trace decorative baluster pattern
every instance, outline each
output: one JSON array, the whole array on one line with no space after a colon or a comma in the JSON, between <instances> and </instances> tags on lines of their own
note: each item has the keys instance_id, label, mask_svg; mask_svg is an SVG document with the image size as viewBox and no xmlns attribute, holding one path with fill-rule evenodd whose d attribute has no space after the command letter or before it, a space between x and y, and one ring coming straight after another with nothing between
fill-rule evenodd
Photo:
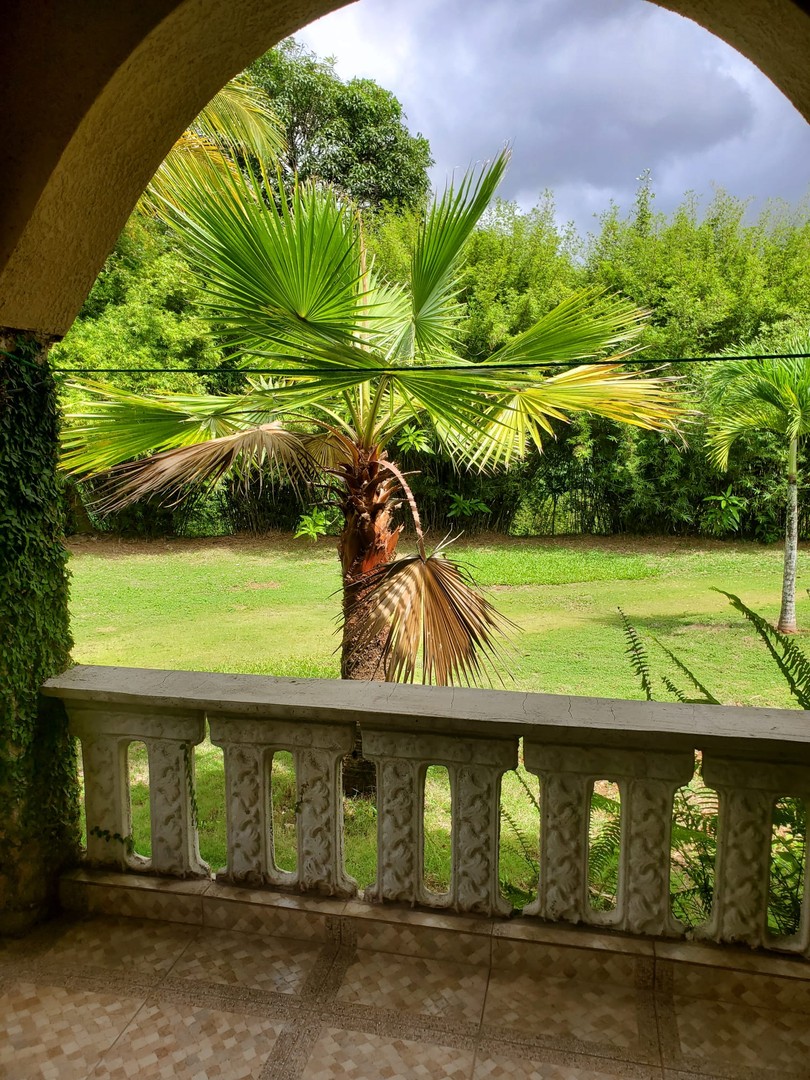
<instances>
[{"instance_id":1,"label":"decorative baluster pattern","mask_svg":"<svg viewBox=\"0 0 810 1080\"><path fill-rule=\"evenodd\" d=\"M332 896L354 896L357 883L346 874L344 866L341 761L354 745L355 728L352 722L336 725L253 718L226 714L210 716L211 740L224 749L228 824L228 868L220 877L236 883L296 885L303 891L313 891ZM270 765L274 751L292 751L297 779L297 870L291 873L276 868L273 856Z\"/></svg>"},{"instance_id":2,"label":"decorative baluster pattern","mask_svg":"<svg viewBox=\"0 0 810 1080\"><path fill-rule=\"evenodd\" d=\"M590 910L587 897L588 871L588 834L592 775L578 748L549 746L526 738L524 742L524 759L526 768L541 778L541 824L540 869L537 900L523 908L525 915L577 923L585 919Z\"/></svg>"},{"instance_id":3,"label":"decorative baluster pattern","mask_svg":"<svg viewBox=\"0 0 810 1080\"><path fill-rule=\"evenodd\" d=\"M189 777L192 747L204 739L204 715L200 710L156 709L146 711L133 706L67 703L71 731L81 739L84 767L89 862L101 865L146 869L177 876L207 876L208 869L199 856L197 831L192 821L191 798L193 778ZM152 856L149 860L127 851L127 843L111 839L115 834L129 839L131 833L130 795L127 768L127 748L132 741L144 741L149 761Z\"/></svg>"},{"instance_id":4,"label":"decorative baluster pattern","mask_svg":"<svg viewBox=\"0 0 810 1080\"><path fill-rule=\"evenodd\" d=\"M227 868L217 873L217 878L236 884L259 885L272 882L276 875L273 860L272 821L268 780L267 750L261 746L245 745L230 741L218 732L218 721L213 719L210 723L212 741L223 748L225 777L227 836Z\"/></svg>"},{"instance_id":5,"label":"decorative baluster pattern","mask_svg":"<svg viewBox=\"0 0 810 1080\"><path fill-rule=\"evenodd\" d=\"M419 762L382 756L376 733L363 731L363 752L365 757L377 762L377 797L378 853L376 882L364 890L364 897L369 900L414 903L422 896L423 836L423 789L424 769Z\"/></svg>"},{"instance_id":6,"label":"decorative baluster pattern","mask_svg":"<svg viewBox=\"0 0 810 1080\"><path fill-rule=\"evenodd\" d=\"M684 929L672 916L670 892L672 856L671 851L671 833L674 796L678 788L689 782L694 772L694 757L691 752L649 753L641 751L624 751L622 765L625 779L620 781L624 826L622 860L620 874L618 913L615 925L628 932L661 936L678 936Z\"/></svg>"},{"instance_id":7,"label":"decorative baluster pattern","mask_svg":"<svg viewBox=\"0 0 810 1080\"><path fill-rule=\"evenodd\" d=\"M471 739L428 733L418 735L363 726L363 754L377 763L378 789L378 879L365 893L366 898L422 904L484 914L509 913L512 907L500 896L498 873L500 814L500 786L503 773L517 763L517 739ZM424 779L428 764L445 765L450 778L452 807L452 856L450 890L444 897L426 890L423 880L424 837Z\"/></svg>"},{"instance_id":8,"label":"decorative baluster pattern","mask_svg":"<svg viewBox=\"0 0 810 1080\"><path fill-rule=\"evenodd\" d=\"M343 757L354 747L354 729L318 727L315 732L317 743L295 752L295 763L298 785L298 882L300 889L338 896L354 896L358 885L345 871L341 766Z\"/></svg>"},{"instance_id":9,"label":"decorative baluster pattern","mask_svg":"<svg viewBox=\"0 0 810 1080\"><path fill-rule=\"evenodd\" d=\"M742 942L755 947L768 943L771 939L767 926L767 918L773 811L776 800L786 795L807 799L810 789L810 766L768 763L731 758L723 758L705 753L703 771L707 784L719 791L720 801L717 846L716 880L711 919L706 926L698 928L698 935L722 942ZM807 920L795 942L781 941L780 947L807 950Z\"/></svg>"},{"instance_id":10,"label":"decorative baluster pattern","mask_svg":"<svg viewBox=\"0 0 810 1080\"><path fill-rule=\"evenodd\" d=\"M149 764L150 804L152 843L151 868L154 872L184 877L207 877L210 869L200 858L197 825L192 819L193 768L192 745L201 741L204 734L200 720L192 719L173 723L173 738L145 738Z\"/></svg>"},{"instance_id":11,"label":"decorative baluster pattern","mask_svg":"<svg viewBox=\"0 0 810 1080\"><path fill-rule=\"evenodd\" d=\"M674 792L693 775L693 756L688 751L656 752L595 747L551 746L527 736L524 752L527 767L541 778L541 852L538 900L526 908L524 913L562 921L612 925L631 932L651 934L678 934L680 929L670 914L671 821ZM593 782L601 779L618 781L621 795L622 839L616 908L609 912L594 911L588 899L588 865L590 802Z\"/></svg>"},{"instance_id":12,"label":"decorative baluster pattern","mask_svg":"<svg viewBox=\"0 0 810 1080\"><path fill-rule=\"evenodd\" d=\"M85 808L87 841L87 862L93 866L124 869L135 861L123 841L113 837L130 837L132 828L129 785L127 771L127 751L130 739L113 736L94 736L87 732L83 734L71 723L71 731L81 737L85 796Z\"/></svg>"},{"instance_id":13,"label":"decorative baluster pattern","mask_svg":"<svg viewBox=\"0 0 810 1080\"><path fill-rule=\"evenodd\" d=\"M524 734L526 766L541 779L540 879L537 898L523 913L551 920L609 926L638 935L683 936L687 930L672 917L670 899L672 803L676 790L691 779L694 746L703 749L703 775L720 799L714 902L710 919L691 933L716 942L742 942L810 956L810 865L798 932L789 938L772 935L767 926L774 803L786 797L810 801L810 741L802 715L794 711L741 709L400 687L375 688L194 673L77 668L47 683L42 691L65 701L73 733L83 741L88 864L180 876L208 876L199 854L193 811L193 748L204 736L204 709L210 709L212 737L225 754L228 866L222 876L235 883L284 887L347 897L357 892L344 867L341 760L354 746L355 718L360 720L365 756L376 762L378 779L378 876L365 897L381 902L410 903L490 916L511 913L499 890L500 790L503 773L516 764L518 734ZM615 909L598 912L589 903L589 830L592 785L600 780L617 781L621 794L621 834ZM451 879L447 894L433 894L424 885L424 788L426 771L432 763L448 769L451 793ZM276 867L273 855L271 762L275 751L290 751L296 767L297 869L292 874ZM132 852L127 747L136 740L145 743L149 759L152 856L148 861Z\"/></svg>"}]
</instances>

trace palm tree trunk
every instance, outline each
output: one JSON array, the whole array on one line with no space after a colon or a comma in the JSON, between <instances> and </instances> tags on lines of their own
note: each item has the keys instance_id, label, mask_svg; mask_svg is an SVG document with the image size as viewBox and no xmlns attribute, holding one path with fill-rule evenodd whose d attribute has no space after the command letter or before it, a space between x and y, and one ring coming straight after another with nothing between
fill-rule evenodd
<instances>
[{"instance_id":1,"label":"palm tree trunk","mask_svg":"<svg viewBox=\"0 0 810 1080\"><path fill-rule=\"evenodd\" d=\"M781 609L777 629L782 633L790 634L798 632L795 608L796 575L798 536L797 454L797 437L790 440L788 470L788 484L785 550Z\"/></svg>"},{"instance_id":2,"label":"palm tree trunk","mask_svg":"<svg viewBox=\"0 0 810 1080\"><path fill-rule=\"evenodd\" d=\"M361 650L358 644L364 622L362 580L369 572L392 560L402 527L393 525L393 515L400 502L396 499L398 485L394 477L380 466L381 456L378 452L358 449L357 461L344 474L346 493L342 506L344 525L338 543L343 579L343 628L341 652L341 678L362 681L381 681L385 679L384 640L382 636L371 646L366 642ZM363 759L359 731L354 750L343 761L343 788L345 794L374 792L376 785L375 765Z\"/></svg>"}]
</instances>

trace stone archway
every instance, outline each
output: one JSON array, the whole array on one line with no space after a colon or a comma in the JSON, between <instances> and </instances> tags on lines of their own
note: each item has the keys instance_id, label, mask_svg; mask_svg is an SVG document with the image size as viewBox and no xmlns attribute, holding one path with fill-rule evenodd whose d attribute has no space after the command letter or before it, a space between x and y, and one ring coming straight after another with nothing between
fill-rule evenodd
<instances>
[{"instance_id":1,"label":"stone archway","mask_svg":"<svg viewBox=\"0 0 810 1080\"><path fill-rule=\"evenodd\" d=\"M90 0L57 4L36 0L13 0L4 6L4 33L0 39L0 93L5 129L0 146L0 498L4 513L0 517L0 931L23 929L53 906L59 870L73 855L78 841L75 763L64 717L43 712L36 703L40 683L66 663L69 646L66 582L57 508L55 391L45 363L49 342L68 329L134 204L172 143L215 92L260 53L308 22L344 4L347 0L124 0L105 4ZM695 20L755 62L810 120L810 9L792 0L661 0L661 5Z\"/></svg>"},{"instance_id":2,"label":"stone archway","mask_svg":"<svg viewBox=\"0 0 810 1080\"><path fill-rule=\"evenodd\" d=\"M0 45L0 65L6 134L0 146L0 325L61 335L70 325L137 198L169 148L196 113L224 83L261 52L305 24L346 2L340 0L157 0L100 5L88 0L53 6L19 0ZM662 0L661 6L691 18L731 44L760 67L810 120L810 10L792 0Z\"/></svg>"}]
</instances>

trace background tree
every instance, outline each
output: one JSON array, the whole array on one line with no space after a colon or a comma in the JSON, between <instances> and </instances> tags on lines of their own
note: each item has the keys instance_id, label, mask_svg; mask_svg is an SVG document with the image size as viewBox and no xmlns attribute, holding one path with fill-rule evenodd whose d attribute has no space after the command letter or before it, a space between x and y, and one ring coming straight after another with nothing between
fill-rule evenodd
<instances>
[{"instance_id":1,"label":"background tree","mask_svg":"<svg viewBox=\"0 0 810 1080\"><path fill-rule=\"evenodd\" d=\"M425 208L429 187L427 171L433 162L428 141L421 134L411 135L407 128L401 104L392 93L371 80L356 78L344 83L335 73L333 59L321 59L293 39L288 39L253 63L248 70L251 77L265 92L281 120L286 148L280 159L286 180L317 178L332 184L364 209L378 209L387 204L400 209Z\"/></svg>"},{"instance_id":2,"label":"background tree","mask_svg":"<svg viewBox=\"0 0 810 1080\"><path fill-rule=\"evenodd\" d=\"M298 185L281 202L263 199L264 184L239 174L190 171L166 198L166 209L193 267L205 282L214 330L240 352L245 368L269 368L270 378L252 378L250 392L241 396L145 398L98 389L98 400L84 411L66 439L66 467L88 474L109 471L107 506L118 506L153 494L180 500L190 485L214 484L231 471L246 479L257 470L285 474L294 484L319 473L344 520L338 543L344 586L342 676L413 680L420 662L423 682L475 681L494 646L500 617L442 551L426 554L416 505L405 475L388 454L406 428L429 423L442 447L458 464L481 470L511 463L553 431L550 422L584 410L645 427L672 427L678 413L670 388L659 380L640 379L620 367L629 340L637 334L640 312L626 302L577 293L475 366L457 354L459 268L464 247L493 196L508 159L503 153L475 179L471 174L434 204L421 227L412 259L409 289L382 280L368 262L356 210L319 184ZM393 515L401 502L407 502L416 527L418 554L392 562L401 530ZM546 363L599 357L614 349L612 361L573 367L546 377Z\"/></svg>"},{"instance_id":3,"label":"background tree","mask_svg":"<svg viewBox=\"0 0 810 1080\"><path fill-rule=\"evenodd\" d=\"M750 432L770 431L783 439L787 456L787 503L784 568L781 607L777 628L780 633L797 633L795 607L796 569L798 538L798 441L810 431L810 355L793 359L733 360L713 366L706 388L709 419L709 443L713 460L722 468L726 468L731 447L740 436ZM785 353L810 354L810 333L806 332L783 341L782 349Z\"/></svg>"}]
</instances>

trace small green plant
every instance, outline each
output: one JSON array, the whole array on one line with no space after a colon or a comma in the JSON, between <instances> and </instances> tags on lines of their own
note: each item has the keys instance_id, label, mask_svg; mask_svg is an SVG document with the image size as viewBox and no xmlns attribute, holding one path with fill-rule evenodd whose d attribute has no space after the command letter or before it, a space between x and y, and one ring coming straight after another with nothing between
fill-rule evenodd
<instances>
[{"instance_id":1,"label":"small green plant","mask_svg":"<svg viewBox=\"0 0 810 1080\"><path fill-rule=\"evenodd\" d=\"M426 454L433 454L429 433L415 425L409 424L403 428L395 440L396 445L401 452L416 452Z\"/></svg>"},{"instance_id":2,"label":"small green plant","mask_svg":"<svg viewBox=\"0 0 810 1080\"><path fill-rule=\"evenodd\" d=\"M447 513L447 518L471 518L479 514L490 514L490 509L481 499L472 497L468 498L459 493L448 493L450 500L450 508Z\"/></svg>"},{"instance_id":3,"label":"small green plant","mask_svg":"<svg viewBox=\"0 0 810 1080\"><path fill-rule=\"evenodd\" d=\"M335 527L335 519L325 511L316 507L300 517L294 536L296 539L305 537L315 541L321 536L329 535Z\"/></svg>"},{"instance_id":4,"label":"small green plant","mask_svg":"<svg viewBox=\"0 0 810 1080\"><path fill-rule=\"evenodd\" d=\"M131 834L124 836L117 832L112 832L106 829L101 829L99 826L95 826L89 830L89 835L102 839L109 843L114 842L122 844L126 853L131 856L134 852L134 839Z\"/></svg>"},{"instance_id":5,"label":"small green plant","mask_svg":"<svg viewBox=\"0 0 810 1080\"><path fill-rule=\"evenodd\" d=\"M714 536L725 536L732 532L739 532L742 512L747 508L747 499L733 494L730 484L725 491L719 494L705 497L702 501L705 507L701 522L703 530Z\"/></svg>"}]
</instances>

